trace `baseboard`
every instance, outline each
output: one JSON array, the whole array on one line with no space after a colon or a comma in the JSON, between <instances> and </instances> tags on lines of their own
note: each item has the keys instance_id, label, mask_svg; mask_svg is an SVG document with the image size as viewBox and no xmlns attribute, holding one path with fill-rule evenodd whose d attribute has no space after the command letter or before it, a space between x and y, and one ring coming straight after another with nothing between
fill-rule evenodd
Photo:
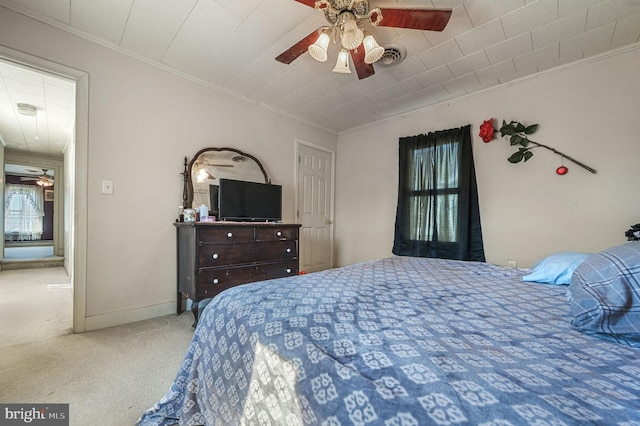
<instances>
[{"instance_id":1,"label":"baseboard","mask_svg":"<svg viewBox=\"0 0 640 426\"><path fill-rule=\"evenodd\" d=\"M176 302L174 301L155 305L104 314L87 317L85 321L85 331L90 331L131 323L159 317L172 314L176 314Z\"/></svg>"}]
</instances>

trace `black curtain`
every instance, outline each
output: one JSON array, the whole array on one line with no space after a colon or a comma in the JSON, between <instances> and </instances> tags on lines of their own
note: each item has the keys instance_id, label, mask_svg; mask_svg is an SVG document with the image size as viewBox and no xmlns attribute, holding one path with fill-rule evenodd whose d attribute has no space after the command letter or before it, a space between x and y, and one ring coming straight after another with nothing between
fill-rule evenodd
<instances>
[{"instance_id":1,"label":"black curtain","mask_svg":"<svg viewBox=\"0 0 640 426\"><path fill-rule=\"evenodd\" d=\"M399 140L399 175L398 196L393 253L397 255L480 261L485 261L482 237L476 180L472 149L471 125L458 128L409 137L404 137Z\"/></svg>"}]
</instances>

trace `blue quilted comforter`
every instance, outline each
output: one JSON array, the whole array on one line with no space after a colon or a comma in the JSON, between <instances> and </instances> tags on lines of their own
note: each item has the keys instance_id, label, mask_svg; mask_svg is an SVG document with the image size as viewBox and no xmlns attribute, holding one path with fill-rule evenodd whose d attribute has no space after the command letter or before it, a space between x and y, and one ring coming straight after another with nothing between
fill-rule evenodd
<instances>
[{"instance_id":1,"label":"blue quilted comforter","mask_svg":"<svg viewBox=\"0 0 640 426\"><path fill-rule=\"evenodd\" d=\"M394 426L467 424L502 425L640 424L640 350L588 336L572 328L565 288L521 282L525 271L501 268L482 263L403 257L395 257L312 274L250 284L230 289L217 296L205 309L177 377L165 397L141 416L138 425L383 425Z\"/></svg>"}]
</instances>

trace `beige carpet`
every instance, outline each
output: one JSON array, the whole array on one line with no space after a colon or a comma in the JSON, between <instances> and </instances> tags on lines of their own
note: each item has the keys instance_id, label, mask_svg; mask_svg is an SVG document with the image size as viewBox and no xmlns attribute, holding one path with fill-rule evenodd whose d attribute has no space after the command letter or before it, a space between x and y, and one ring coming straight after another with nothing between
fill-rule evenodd
<instances>
[{"instance_id":1,"label":"beige carpet","mask_svg":"<svg viewBox=\"0 0 640 426\"><path fill-rule=\"evenodd\" d=\"M168 389L178 369L193 334L191 313L187 312L178 317L174 315L82 334L69 334L70 321L65 320L65 314L45 314L49 300L44 296L31 293L32 300L40 314L35 324L29 325L27 321L22 325L1 313L5 309L16 315L30 307L30 301L20 306L12 306L10 301L23 298L15 288L15 282L24 281L35 287L50 284L58 284L65 271L60 268L47 268L40 270L0 271L0 323L2 327L2 339L0 343L0 401L6 403L70 403L70 425L84 426L89 425L121 426L132 425L142 412L161 398ZM62 326L52 327L38 322L53 322ZM52 300L59 296L49 294ZM41 274L34 271L50 271Z\"/></svg>"}]
</instances>

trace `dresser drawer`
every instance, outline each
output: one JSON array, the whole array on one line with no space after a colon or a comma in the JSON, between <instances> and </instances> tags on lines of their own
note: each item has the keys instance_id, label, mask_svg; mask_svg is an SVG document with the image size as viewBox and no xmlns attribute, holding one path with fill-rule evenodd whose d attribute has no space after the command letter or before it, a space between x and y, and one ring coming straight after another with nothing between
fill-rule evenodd
<instances>
[{"instance_id":1,"label":"dresser drawer","mask_svg":"<svg viewBox=\"0 0 640 426\"><path fill-rule=\"evenodd\" d=\"M285 241L262 242L255 245L255 250L253 258L256 262L259 262L273 260L278 260L293 259L297 257L297 241L293 240L283 240Z\"/></svg>"},{"instance_id":2,"label":"dresser drawer","mask_svg":"<svg viewBox=\"0 0 640 426\"><path fill-rule=\"evenodd\" d=\"M258 241L268 241L289 240L293 240L298 239L298 227L293 228L289 227L285 228L265 228L257 227L255 231L255 239Z\"/></svg>"},{"instance_id":3,"label":"dresser drawer","mask_svg":"<svg viewBox=\"0 0 640 426\"><path fill-rule=\"evenodd\" d=\"M197 289L197 297L201 299L213 297L224 290L238 285L253 281L259 280L256 266L250 265L251 266L238 267L202 269L199 273L199 285Z\"/></svg>"},{"instance_id":4,"label":"dresser drawer","mask_svg":"<svg viewBox=\"0 0 640 426\"><path fill-rule=\"evenodd\" d=\"M223 243L250 242L254 240L254 228L251 226L242 226L230 228L212 226L199 230L199 242L206 243L208 242Z\"/></svg>"},{"instance_id":5,"label":"dresser drawer","mask_svg":"<svg viewBox=\"0 0 640 426\"><path fill-rule=\"evenodd\" d=\"M255 257L254 254L255 250L254 243L248 243L226 244L201 244L198 255L199 263L199 267L203 268L208 267L215 267L236 264L240 264L253 262Z\"/></svg>"},{"instance_id":6,"label":"dresser drawer","mask_svg":"<svg viewBox=\"0 0 640 426\"><path fill-rule=\"evenodd\" d=\"M265 280L293 276L298 274L298 259L295 260L280 262L262 264L257 267L256 274L260 280Z\"/></svg>"}]
</instances>

